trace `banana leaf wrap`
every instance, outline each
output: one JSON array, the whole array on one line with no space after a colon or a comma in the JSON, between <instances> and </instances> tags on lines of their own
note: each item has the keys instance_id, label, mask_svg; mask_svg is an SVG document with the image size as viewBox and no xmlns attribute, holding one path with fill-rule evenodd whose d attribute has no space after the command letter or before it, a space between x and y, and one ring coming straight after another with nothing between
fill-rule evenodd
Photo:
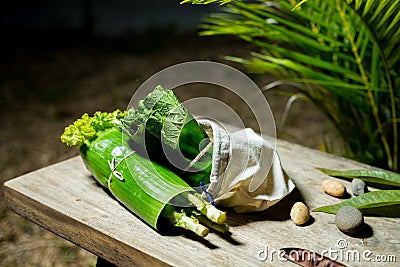
<instances>
[{"instance_id":1,"label":"banana leaf wrap","mask_svg":"<svg viewBox=\"0 0 400 267\"><path fill-rule=\"evenodd\" d=\"M205 132L186 108L182 104L175 95L172 90L165 90L161 86L157 86L144 100L139 101L137 109L131 108L127 111L127 114L123 121L124 130L130 135L135 144L135 150L139 153L166 166L170 169L178 173L190 186L199 186L201 181L205 184L209 183L212 164L212 158L213 148L212 143Z\"/></svg>"},{"instance_id":2,"label":"banana leaf wrap","mask_svg":"<svg viewBox=\"0 0 400 267\"><path fill-rule=\"evenodd\" d=\"M177 197L184 192L193 192L193 189L179 177L167 168L157 163L152 162L136 153L132 150L127 142L128 138L123 138L123 134L118 128L113 127L98 134L97 138L82 145L79 150L82 158L87 168L93 175L96 180L104 187L108 187L114 197L140 218L154 228L158 229L158 220L163 210L169 201L175 198L175 205L188 205L187 200ZM110 175L112 179L108 186ZM110 165L114 165L113 169Z\"/></svg>"}]
</instances>

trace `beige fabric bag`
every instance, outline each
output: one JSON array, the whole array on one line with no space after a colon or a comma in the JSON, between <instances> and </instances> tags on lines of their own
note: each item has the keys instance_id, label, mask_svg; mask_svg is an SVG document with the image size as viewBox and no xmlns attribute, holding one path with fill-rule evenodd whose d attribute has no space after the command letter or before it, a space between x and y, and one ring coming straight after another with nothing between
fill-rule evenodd
<instances>
[{"instance_id":1,"label":"beige fabric bag","mask_svg":"<svg viewBox=\"0 0 400 267\"><path fill-rule=\"evenodd\" d=\"M213 142L213 160L210 181L207 191L213 198L216 204L223 207L231 207L237 212L241 213L265 210L275 204L294 189L294 185L282 168L278 154L272 145L266 140L252 130L248 128L231 133L229 133L212 121L206 120L198 120L200 124L207 133ZM207 198L204 192L202 197Z\"/></svg>"}]
</instances>

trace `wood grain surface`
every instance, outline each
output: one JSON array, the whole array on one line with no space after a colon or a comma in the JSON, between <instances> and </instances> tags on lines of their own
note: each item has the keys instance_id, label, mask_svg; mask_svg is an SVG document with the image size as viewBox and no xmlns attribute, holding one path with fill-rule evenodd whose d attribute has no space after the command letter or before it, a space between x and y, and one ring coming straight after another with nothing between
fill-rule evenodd
<instances>
[{"instance_id":1,"label":"wood grain surface","mask_svg":"<svg viewBox=\"0 0 400 267\"><path fill-rule=\"evenodd\" d=\"M162 235L151 228L127 210L109 195L87 172L80 158L76 157L5 182L4 191L8 207L26 218L119 266L160 266L164 265L185 266L294 266L293 262L285 262L279 258L279 248L296 247L312 250L320 254L328 250L341 262L350 266L395 266L395 264L373 262L378 255L395 256L397 263L400 262L400 219L367 217L365 221L369 230L358 237L351 237L340 232L334 224L334 215L313 212L311 221L305 226L298 227L289 219L289 212L292 204L300 200L306 203L310 209L323 205L336 203L343 200L326 195L321 189L320 183L327 177L314 168L318 167L344 169L371 168L365 165L283 141L278 141L277 148L284 168L296 185L296 190L270 209L263 212L248 214L229 213L230 234L223 236L211 233L204 239L182 232L167 233ZM350 182L343 181L350 193ZM353 258L356 253L360 256L359 260Z\"/></svg>"}]
</instances>

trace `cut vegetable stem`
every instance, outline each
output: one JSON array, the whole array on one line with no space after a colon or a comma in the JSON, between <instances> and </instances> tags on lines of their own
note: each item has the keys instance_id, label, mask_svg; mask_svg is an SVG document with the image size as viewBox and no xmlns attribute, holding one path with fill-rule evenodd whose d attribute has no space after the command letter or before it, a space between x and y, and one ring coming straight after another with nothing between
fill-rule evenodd
<instances>
[{"instance_id":1,"label":"cut vegetable stem","mask_svg":"<svg viewBox=\"0 0 400 267\"><path fill-rule=\"evenodd\" d=\"M208 235L209 231L209 229L201 224L200 223L197 219L192 217L188 217L185 212L181 212L173 211L171 215L173 216L170 218L175 226L180 227L193 232L197 234L199 236L204 237Z\"/></svg>"},{"instance_id":2,"label":"cut vegetable stem","mask_svg":"<svg viewBox=\"0 0 400 267\"><path fill-rule=\"evenodd\" d=\"M215 223L211 221L205 216L201 214L197 214L199 215L194 215L196 219L198 219L199 222L207 227L212 229L220 233L226 233L229 231L229 227L226 223L220 224Z\"/></svg>"},{"instance_id":3,"label":"cut vegetable stem","mask_svg":"<svg viewBox=\"0 0 400 267\"><path fill-rule=\"evenodd\" d=\"M211 204L202 199L200 194L196 193L192 194L188 194L188 200L195 206L197 210L207 217L207 218L213 222L219 224L224 224L227 218L226 212L221 211Z\"/></svg>"}]
</instances>

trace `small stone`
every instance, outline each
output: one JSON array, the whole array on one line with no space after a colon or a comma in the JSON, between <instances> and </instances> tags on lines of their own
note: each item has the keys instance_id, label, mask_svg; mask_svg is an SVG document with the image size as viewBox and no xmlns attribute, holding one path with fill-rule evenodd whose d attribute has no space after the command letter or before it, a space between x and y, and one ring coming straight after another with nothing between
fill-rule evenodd
<instances>
[{"instance_id":1,"label":"small stone","mask_svg":"<svg viewBox=\"0 0 400 267\"><path fill-rule=\"evenodd\" d=\"M363 180L357 179L353 179L351 184L352 192L354 196L358 196L363 194L366 193L367 189L366 184Z\"/></svg>"},{"instance_id":2,"label":"small stone","mask_svg":"<svg viewBox=\"0 0 400 267\"><path fill-rule=\"evenodd\" d=\"M342 183L329 179L327 179L322 182L321 186L324 192L332 196L337 197L342 197L346 193L346 189Z\"/></svg>"},{"instance_id":3,"label":"small stone","mask_svg":"<svg viewBox=\"0 0 400 267\"><path fill-rule=\"evenodd\" d=\"M309 220L310 216L308 207L303 203L301 202L296 202L292 207L290 212L290 216L292 220L296 225L300 225L304 224Z\"/></svg>"},{"instance_id":4,"label":"small stone","mask_svg":"<svg viewBox=\"0 0 400 267\"><path fill-rule=\"evenodd\" d=\"M362 214L357 208L350 206L344 206L339 209L336 215L335 219L335 223L338 228L343 232L348 233L355 233L359 232L362 228L364 224L364 219Z\"/></svg>"}]
</instances>

